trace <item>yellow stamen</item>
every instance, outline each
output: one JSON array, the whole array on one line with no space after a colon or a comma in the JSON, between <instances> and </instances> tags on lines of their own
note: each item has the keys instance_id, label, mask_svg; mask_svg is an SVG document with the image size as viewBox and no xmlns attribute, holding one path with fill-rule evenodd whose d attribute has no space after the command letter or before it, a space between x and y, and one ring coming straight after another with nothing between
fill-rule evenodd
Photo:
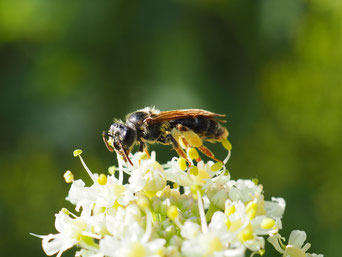
<instances>
[{"instance_id":1,"label":"yellow stamen","mask_svg":"<svg viewBox=\"0 0 342 257\"><path fill-rule=\"evenodd\" d=\"M252 182L256 185L260 184L259 183L258 179L257 178L253 178L255 179L252 179Z\"/></svg>"},{"instance_id":2,"label":"yellow stamen","mask_svg":"<svg viewBox=\"0 0 342 257\"><path fill-rule=\"evenodd\" d=\"M262 256L265 254L265 249L260 249L258 252L259 255Z\"/></svg>"},{"instance_id":3,"label":"yellow stamen","mask_svg":"<svg viewBox=\"0 0 342 257\"><path fill-rule=\"evenodd\" d=\"M231 222L229 218L227 218L227 220L225 222L227 229L230 229L232 223Z\"/></svg>"},{"instance_id":4,"label":"yellow stamen","mask_svg":"<svg viewBox=\"0 0 342 257\"><path fill-rule=\"evenodd\" d=\"M93 246L95 245L94 242L93 238L89 237L91 236L80 235L79 238L80 241L82 241L82 244L89 245L89 246Z\"/></svg>"},{"instance_id":5,"label":"yellow stamen","mask_svg":"<svg viewBox=\"0 0 342 257\"><path fill-rule=\"evenodd\" d=\"M121 206L117 201L116 199L113 205L113 208L116 209Z\"/></svg>"},{"instance_id":6,"label":"yellow stamen","mask_svg":"<svg viewBox=\"0 0 342 257\"><path fill-rule=\"evenodd\" d=\"M253 229L251 224L249 224L248 226L241 231L239 232L238 236L237 236L240 241L243 242L250 240L252 240L254 238L253 233Z\"/></svg>"},{"instance_id":7,"label":"yellow stamen","mask_svg":"<svg viewBox=\"0 0 342 257\"><path fill-rule=\"evenodd\" d=\"M105 185L107 182L107 176L104 174L100 174L97 180L100 185Z\"/></svg>"},{"instance_id":8,"label":"yellow stamen","mask_svg":"<svg viewBox=\"0 0 342 257\"><path fill-rule=\"evenodd\" d=\"M249 219L254 219L256 216L256 210L255 209L251 209L251 210L247 212L247 217L248 215Z\"/></svg>"},{"instance_id":9,"label":"yellow stamen","mask_svg":"<svg viewBox=\"0 0 342 257\"><path fill-rule=\"evenodd\" d=\"M262 229L269 229L273 228L275 224L275 220L271 218L266 218L262 220L261 225L260 225Z\"/></svg>"},{"instance_id":10,"label":"yellow stamen","mask_svg":"<svg viewBox=\"0 0 342 257\"><path fill-rule=\"evenodd\" d=\"M229 139L223 139L225 140L221 140L223 141L221 142L224 148L229 151L232 149L232 145L231 144L228 140Z\"/></svg>"},{"instance_id":11,"label":"yellow stamen","mask_svg":"<svg viewBox=\"0 0 342 257\"><path fill-rule=\"evenodd\" d=\"M180 186L176 183L173 183L173 187L174 189L178 189L179 187Z\"/></svg>"},{"instance_id":12,"label":"yellow stamen","mask_svg":"<svg viewBox=\"0 0 342 257\"><path fill-rule=\"evenodd\" d=\"M183 171L185 171L187 168L187 163L185 159L181 157L178 159L178 164L180 169Z\"/></svg>"},{"instance_id":13,"label":"yellow stamen","mask_svg":"<svg viewBox=\"0 0 342 257\"><path fill-rule=\"evenodd\" d=\"M108 168L108 171L110 175L114 175L115 173L115 166L112 166Z\"/></svg>"},{"instance_id":14,"label":"yellow stamen","mask_svg":"<svg viewBox=\"0 0 342 257\"><path fill-rule=\"evenodd\" d=\"M191 160L198 159L199 157L198 151L194 148L190 148L188 151L188 154Z\"/></svg>"},{"instance_id":15,"label":"yellow stamen","mask_svg":"<svg viewBox=\"0 0 342 257\"><path fill-rule=\"evenodd\" d=\"M74 177L72 172L69 170L67 170L64 174L64 179L66 183L72 183L74 181Z\"/></svg>"},{"instance_id":16,"label":"yellow stamen","mask_svg":"<svg viewBox=\"0 0 342 257\"><path fill-rule=\"evenodd\" d=\"M61 209L61 210L64 214L69 215L70 213L68 209L64 208Z\"/></svg>"},{"instance_id":17,"label":"yellow stamen","mask_svg":"<svg viewBox=\"0 0 342 257\"><path fill-rule=\"evenodd\" d=\"M221 162L217 162L210 167L211 171L215 172L219 170L223 167L223 163Z\"/></svg>"},{"instance_id":18,"label":"yellow stamen","mask_svg":"<svg viewBox=\"0 0 342 257\"><path fill-rule=\"evenodd\" d=\"M248 203L246 207L246 213L251 212L249 211L254 210L256 211L258 206L257 203L256 203L253 201L252 201Z\"/></svg>"},{"instance_id":19,"label":"yellow stamen","mask_svg":"<svg viewBox=\"0 0 342 257\"><path fill-rule=\"evenodd\" d=\"M191 166L189 169L189 173L192 175L197 176L199 171L198 172L198 168L195 166Z\"/></svg>"},{"instance_id":20,"label":"yellow stamen","mask_svg":"<svg viewBox=\"0 0 342 257\"><path fill-rule=\"evenodd\" d=\"M82 154L82 150L81 149L77 149L76 151L75 149L73 153L74 157L76 157Z\"/></svg>"},{"instance_id":21,"label":"yellow stamen","mask_svg":"<svg viewBox=\"0 0 342 257\"><path fill-rule=\"evenodd\" d=\"M225 212L226 216L228 216L234 213L235 213L236 209L235 205L232 205L228 206L226 209L225 207Z\"/></svg>"},{"instance_id":22,"label":"yellow stamen","mask_svg":"<svg viewBox=\"0 0 342 257\"><path fill-rule=\"evenodd\" d=\"M167 215L171 220L175 220L178 216L178 210L176 206L172 205L172 207L171 205L167 211Z\"/></svg>"},{"instance_id":23,"label":"yellow stamen","mask_svg":"<svg viewBox=\"0 0 342 257\"><path fill-rule=\"evenodd\" d=\"M257 209L258 207L257 203L256 203L252 201L248 203L246 207L246 212L247 216L251 219L254 219L256 216Z\"/></svg>"}]
</instances>

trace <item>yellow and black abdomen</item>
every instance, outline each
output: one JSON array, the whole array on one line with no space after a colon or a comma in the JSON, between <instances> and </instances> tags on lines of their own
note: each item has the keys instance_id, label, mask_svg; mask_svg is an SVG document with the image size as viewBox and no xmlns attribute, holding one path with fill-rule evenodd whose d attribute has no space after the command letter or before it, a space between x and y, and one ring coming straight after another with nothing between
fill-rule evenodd
<instances>
[{"instance_id":1,"label":"yellow and black abdomen","mask_svg":"<svg viewBox=\"0 0 342 257\"><path fill-rule=\"evenodd\" d=\"M217 121L212 119L210 119L203 117L191 117L189 118L185 118L172 120L169 122L171 130L173 128L185 127L183 128L186 129L190 129L193 131L204 140L215 141L219 141L225 138L227 138L228 134L227 130Z\"/></svg>"}]
</instances>

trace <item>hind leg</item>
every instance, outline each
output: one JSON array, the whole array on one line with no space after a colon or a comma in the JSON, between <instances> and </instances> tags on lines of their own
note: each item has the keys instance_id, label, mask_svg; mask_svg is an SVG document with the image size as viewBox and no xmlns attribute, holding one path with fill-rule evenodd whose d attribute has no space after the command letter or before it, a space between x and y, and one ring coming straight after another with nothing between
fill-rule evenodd
<instances>
[{"instance_id":1,"label":"hind leg","mask_svg":"<svg viewBox=\"0 0 342 257\"><path fill-rule=\"evenodd\" d=\"M197 148L204 154L210 158L219 162L223 163L224 162L216 158L212 152L206 147L203 145Z\"/></svg>"},{"instance_id":2,"label":"hind leg","mask_svg":"<svg viewBox=\"0 0 342 257\"><path fill-rule=\"evenodd\" d=\"M208 148L204 146L202 141L200 137L193 131L186 127L180 124L177 126L177 130L182 131L181 134L182 140L185 146L188 147L193 147L198 148L201 152L207 156L212 159L223 163L221 160L217 159L214 155Z\"/></svg>"},{"instance_id":3,"label":"hind leg","mask_svg":"<svg viewBox=\"0 0 342 257\"><path fill-rule=\"evenodd\" d=\"M190 166L191 164L191 163L188 159L188 158L186 154L182 149L175 138L171 135L173 134L168 134L167 137L169 141L172 145L174 150L178 153L178 155L186 160L189 164Z\"/></svg>"}]
</instances>

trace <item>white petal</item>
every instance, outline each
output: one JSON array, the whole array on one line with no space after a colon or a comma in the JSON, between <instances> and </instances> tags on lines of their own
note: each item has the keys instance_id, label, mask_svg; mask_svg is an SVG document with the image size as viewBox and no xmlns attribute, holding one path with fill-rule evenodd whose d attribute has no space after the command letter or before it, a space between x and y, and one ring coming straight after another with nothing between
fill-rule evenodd
<instances>
[{"instance_id":1,"label":"white petal","mask_svg":"<svg viewBox=\"0 0 342 257\"><path fill-rule=\"evenodd\" d=\"M74 244L70 241L63 240L63 235L59 234L54 235L52 234L48 234L50 235L45 236L42 241L42 246L44 250L47 255L53 255L57 253L57 252L64 251L72 247Z\"/></svg>"},{"instance_id":2,"label":"white petal","mask_svg":"<svg viewBox=\"0 0 342 257\"><path fill-rule=\"evenodd\" d=\"M324 257L324 255L322 254L317 254L313 253L311 254L307 253L306 256L307 257Z\"/></svg>"},{"instance_id":3,"label":"white petal","mask_svg":"<svg viewBox=\"0 0 342 257\"><path fill-rule=\"evenodd\" d=\"M272 217L273 218L280 218L282 217L285 210L285 205L286 207L285 200L282 198L278 198L272 197L272 201L265 201L265 208L267 215Z\"/></svg>"},{"instance_id":4,"label":"white petal","mask_svg":"<svg viewBox=\"0 0 342 257\"><path fill-rule=\"evenodd\" d=\"M227 257L244 257L245 255L245 248L243 247L235 249L224 250L224 256Z\"/></svg>"},{"instance_id":5,"label":"white petal","mask_svg":"<svg viewBox=\"0 0 342 257\"><path fill-rule=\"evenodd\" d=\"M293 230L290 235L288 243L288 245L291 245L295 247L300 248L302 247L306 239L306 233L303 231L297 230Z\"/></svg>"}]
</instances>

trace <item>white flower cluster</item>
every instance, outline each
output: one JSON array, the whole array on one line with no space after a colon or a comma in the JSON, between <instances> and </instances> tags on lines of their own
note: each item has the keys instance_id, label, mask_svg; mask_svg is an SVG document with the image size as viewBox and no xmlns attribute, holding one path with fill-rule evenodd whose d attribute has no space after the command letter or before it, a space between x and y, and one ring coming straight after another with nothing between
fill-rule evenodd
<instances>
[{"instance_id":1,"label":"white flower cluster","mask_svg":"<svg viewBox=\"0 0 342 257\"><path fill-rule=\"evenodd\" d=\"M265 240L263 236L268 236L268 240L283 256L300 257L304 256L323 257L323 255L311 254L306 253L311 244L303 245L306 238L305 231L293 231L286 246L283 239L278 232L282 227L281 221L285 208L285 199L272 197L270 201L264 200L263 187L255 180L231 180L229 173L221 162L201 162L195 149L190 149L188 153L189 159L199 161L189 166L184 158L174 157L164 165L158 164L153 151L150 158L146 153L139 152L130 156L133 166L124 163L118 155L118 168L110 167L108 175L92 173L83 161L80 149L74 152L74 156L79 156L83 165L93 181L92 185L88 186L81 180L74 180L72 172L68 171L64 175L66 182L72 183L69 193L66 199L76 206L77 215L63 208L56 216L55 226L58 233L44 236L34 235L41 238L44 251L48 255L57 254L58 257L69 248L77 246L76 256L89 257L101 257L105 256L120 257L170 257L185 256L192 257L213 256L217 257L226 256L234 257L245 256L247 251L262 255L265 251ZM123 183L124 178L123 173L129 174L128 184ZM230 152L225 162L229 160Z\"/></svg>"}]
</instances>

